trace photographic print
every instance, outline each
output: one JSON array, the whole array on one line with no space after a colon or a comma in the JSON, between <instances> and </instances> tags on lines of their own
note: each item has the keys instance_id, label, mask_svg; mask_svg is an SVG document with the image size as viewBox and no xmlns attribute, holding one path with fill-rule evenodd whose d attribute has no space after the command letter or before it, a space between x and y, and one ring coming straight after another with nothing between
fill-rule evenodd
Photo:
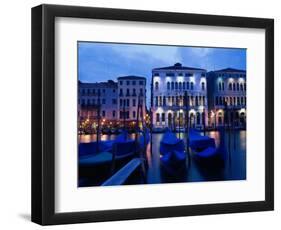
<instances>
[{"instance_id":1,"label":"photographic print","mask_svg":"<svg viewBox=\"0 0 281 230\"><path fill-rule=\"evenodd\" d=\"M222 48L113 43L91 42L79 41L77 45L78 61L78 181L78 187L149 184L242 180L246 178L246 49L241 48Z\"/></svg>"},{"instance_id":2,"label":"photographic print","mask_svg":"<svg viewBox=\"0 0 281 230\"><path fill-rule=\"evenodd\" d=\"M274 209L274 20L269 18L257 18L151 11L42 4L32 8L32 163L32 191L31 218L33 222L43 225L63 224L108 221L234 213L258 211L269 211Z\"/></svg>"}]
</instances>

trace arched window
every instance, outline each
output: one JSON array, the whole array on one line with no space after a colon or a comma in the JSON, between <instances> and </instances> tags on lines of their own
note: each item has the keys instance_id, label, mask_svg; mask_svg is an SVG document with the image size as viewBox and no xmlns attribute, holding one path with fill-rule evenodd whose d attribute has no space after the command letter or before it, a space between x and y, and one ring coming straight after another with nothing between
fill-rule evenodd
<instances>
[{"instance_id":1,"label":"arched window","mask_svg":"<svg viewBox=\"0 0 281 230\"><path fill-rule=\"evenodd\" d=\"M226 104L228 104L229 100L228 101L228 97L225 97L224 102Z\"/></svg>"},{"instance_id":2,"label":"arched window","mask_svg":"<svg viewBox=\"0 0 281 230\"><path fill-rule=\"evenodd\" d=\"M246 83L244 83L244 91L246 91Z\"/></svg>"},{"instance_id":3,"label":"arched window","mask_svg":"<svg viewBox=\"0 0 281 230\"><path fill-rule=\"evenodd\" d=\"M224 82L222 82L222 89L224 92Z\"/></svg>"},{"instance_id":4,"label":"arched window","mask_svg":"<svg viewBox=\"0 0 281 230\"><path fill-rule=\"evenodd\" d=\"M222 123L222 113L220 111L218 114L218 124L221 125Z\"/></svg>"},{"instance_id":5,"label":"arched window","mask_svg":"<svg viewBox=\"0 0 281 230\"><path fill-rule=\"evenodd\" d=\"M198 111L196 114L196 122L198 126L200 123L200 113Z\"/></svg>"},{"instance_id":6,"label":"arched window","mask_svg":"<svg viewBox=\"0 0 281 230\"><path fill-rule=\"evenodd\" d=\"M172 124L172 113L168 113L168 127L171 128Z\"/></svg>"},{"instance_id":7,"label":"arched window","mask_svg":"<svg viewBox=\"0 0 281 230\"><path fill-rule=\"evenodd\" d=\"M178 88L178 82L175 82L175 90L179 89Z\"/></svg>"},{"instance_id":8,"label":"arched window","mask_svg":"<svg viewBox=\"0 0 281 230\"><path fill-rule=\"evenodd\" d=\"M159 88L159 82L155 82L155 90L158 90Z\"/></svg>"},{"instance_id":9,"label":"arched window","mask_svg":"<svg viewBox=\"0 0 281 230\"><path fill-rule=\"evenodd\" d=\"M237 84L233 83L233 91L236 91L236 85Z\"/></svg>"},{"instance_id":10,"label":"arched window","mask_svg":"<svg viewBox=\"0 0 281 230\"><path fill-rule=\"evenodd\" d=\"M179 82L179 90L183 89L182 88L182 84L183 83Z\"/></svg>"},{"instance_id":11,"label":"arched window","mask_svg":"<svg viewBox=\"0 0 281 230\"><path fill-rule=\"evenodd\" d=\"M230 97L230 105L232 105L232 97Z\"/></svg>"},{"instance_id":12,"label":"arched window","mask_svg":"<svg viewBox=\"0 0 281 230\"><path fill-rule=\"evenodd\" d=\"M163 96L163 106L166 106L166 98L167 97Z\"/></svg>"},{"instance_id":13,"label":"arched window","mask_svg":"<svg viewBox=\"0 0 281 230\"><path fill-rule=\"evenodd\" d=\"M195 117L194 113L191 113L190 116L190 127L194 128L195 121Z\"/></svg>"},{"instance_id":14,"label":"arched window","mask_svg":"<svg viewBox=\"0 0 281 230\"><path fill-rule=\"evenodd\" d=\"M204 92L205 88L205 82L202 82L201 84L201 88Z\"/></svg>"},{"instance_id":15,"label":"arched window","mask_svg":"<svg viewBox=\"0 0 281 230\"><path fill-rule=\"evenodd\" d=\"M245 98L241 97L241 105L244 105L244 99Z\"/></svg>"},{"instance_id":16,"label":"arched window","mask_svg":"<svg viewBox=\"0 0 281 230\"><path fill-rule=\"evenodd\" d=\"M190 89L193 90L194 88L194 83L192 81L190 84Z\"/></svg>"},{"instance_id":17,"label":"arched window","mask_svg":"<svg viewBox=\"0 0 281 230\"><path fill-rule=\"evenodd\" d=\"M188 82L186 82L186 88L188 91L190 87L190 83Z\"/></svg>"},{"instance_id":18,"label":"arched window","mask_svg":"<svg viewBox=\"0 0 281 230\"><path fill-rule=\"evenodd\" d=\"M167 82L167 90L170 90L170 82Z\"/></svg>"},{"instance_id":19,"label":"arched window","mask_svg":"<svg viewBox=\"0 0 281 230\"><path fill-rule=\"evenodd\" d=\"M243 91L243 85L244 84L240 83L240 91Z\"/></svg>"},{"instance_id":20,"label":"arched window","mask_svg":"<svg viewBox=\"0 0 281 230\"><path fill-rule=\"evenodd\" d=\"M240 97L237 97L237 105L240 105Z\"/></svg>"},{"instance_id":21,"label":"arched window","mask_svg":"<svg viewBox=\"0 0 281 230\"><path fill-rule=\"evenodd\" d=\"M165 113L162 113L162 120L161 118L162 122L165 122Z\"/></svg>"},{"instance_id":22,"label":"arched window","mask_svg":"<svg viewBox=\"0 0 281 230\"><path fill-rule=\"evenodd\" d=\"M181 94L179 97L179 105L182 106L183 104L183 98Z\"/></svg>"},{"instance_id":23,"label":"arched window","mask_svg":"<svg viewBox=\"0 0 281 230\"><path fill-rule=\"evenodd\" d=\"M170 107L171 105L171 97L169 95L167 98L167 102Z\"/></svg>"},{"instance_id":24,"label":"arched window","mask_svg":"<svg viewBox=\"0 0 281 230\"><path fill-rule=\"evenodd\" d=\"M228 89L231 90L232 90L232 83L229 83L229 85Z\"/></svg>"},{"instance_id":25,"label":"arched window","mask_svg":"<svg viewBox=\"0 0 281 230\"><path fill-rule=\"evenodd\" d=\"M233 105L236 105L236 97L233 97Z\"/></svg>"},{"instance_id":26,"label":"arched window","mask_svg":"<svg viewBox=\"0 0 281 230\"><path fill-rule=\"evenodd\" d=\"M158 113L156 113L156 122L160 122L160 114Z\"/></svg>"},{"instance_id":27,"label":"arched window","mask_svg":"<svg viewBox=\"0 0 281 230\"><path fill-rule=\"evenodd\" d=\"M174 82L172 82L171 85L171 90L174 90Z\"/></svg>"},{"instance_id":28,"label":"arched window","mask_svg":"<svg viewBox=\"0 0 281 230\"><path fill-rule=\"evenodd\" d=\"M223 90L222 89L222 85L220 81L218 84L219 91Z\"/></svg>"},{"instance_id":29,"label":"arched window","mask_svg":"<svg viewBox=\"0 0 281 230\"><path fill-rule=\"evenodd\" d=\"M201 117L202 123L203 124L205 125L205 114L204 111L201 115L202 119Z\"/></svg>"},{"instance_id":30,"label":"arched window","mask_svg":"<svg viewBox=\"0 0 281 230\"><path fill-rule=\"evenodd\" d=\"M198 96L196 96L195 99L195 105L198 106Z\"/></svg>"},{"instance_id":31,"label":"arched window","mask_svg":"<svg viewBox=\"0 0 281 230\"><path fill-rule=\"evenodd\" d=\"M186 87L186 83L184 82L183 81L182 86L182 87L184 91Z\"/></svg>"},{"instance_id":32,"label":"arched window","mask_svg":"<svg viewBox=\"0 0 281 230\"><path fill-rule=\"evenodd\" d=\"M236 86L238 92L239 90L239 83L237 81Z\"/></svg>"}]
</instances>

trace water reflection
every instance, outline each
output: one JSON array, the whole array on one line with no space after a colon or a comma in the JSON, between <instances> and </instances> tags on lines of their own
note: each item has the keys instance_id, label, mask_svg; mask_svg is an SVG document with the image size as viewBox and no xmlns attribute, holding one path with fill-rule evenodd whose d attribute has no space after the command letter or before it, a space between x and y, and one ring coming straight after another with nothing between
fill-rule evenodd
<instances>
[{"instance_id":1,"label":"water reflection","mask_svg":"<svg viewBox=\"0 0 281 230\"><path fill-rule=\"evenodd\" d=\"M146 183L141 180L134 180L133 184L144 183L150 184L161 183L165 183L207 181L236 180L242 180L246 179L246 131L238 131L226 132L221 133L217 131L206 132L207 135L215 139L216 146L225 146L225 159L224 164L207 166L200 164L194 160L193 154L191 151L189 157L187 157L186 167L181 174L173 175L167 175L166 171L161 168L159 148L163 133L154 133L151 138L152 142L147 145L146 156L147 161L146 178ZM79 141L82 143L96 141L96 134L91 135L83 135L79 136ZM100 140L114 140L117 135L102 135ZM182 133L179 136L186 142L186 134ZM135 134L130 134L133 139Z\"/></svg>"}]
</instances>

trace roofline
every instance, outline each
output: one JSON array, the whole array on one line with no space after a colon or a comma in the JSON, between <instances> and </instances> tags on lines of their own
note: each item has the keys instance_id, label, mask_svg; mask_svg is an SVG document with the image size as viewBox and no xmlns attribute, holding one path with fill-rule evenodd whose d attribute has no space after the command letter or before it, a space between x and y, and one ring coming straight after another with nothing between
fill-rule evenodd
<instances>
[{"instance_id":1,"label":"roofline","mask_svg":"<svg viewBox=\"0 0 281 230\"><path fill-rule=\"evenodd\" d=\"M223 69L211 71L209 72L220 73L218 72L227 73L227 72L234 73L242 73L240 72L246 73L246 70L238 69L230 68L226 68L224 69ZM229 70L227 69L231 69L231 71Z\"/></svg>"},{"instance_id":2,"label":"roofline","mask_svg":"<svg viewBox=\"0 0 281 230\"><path fill-rule=\"evenodd\" d=\"M92 84L99 85L103 85L101 84L106 85L116 85L117 87L118 83L112 80L112 82L83 82L80 80L79 79L79 84L89 84L94 85Z\"/></svg>"},{"instance_id":3,"label":"roofline","mask_svg":"<svg viewBox=\"0 0 281 230\"><path fill-rule=\"evenodd\" d=\"M183 67L187 69L179 68L178 69L171 66L171 68L165 67L155 68L151 70L154 71L166 71L164 70L169 71L203 71L207 72L207 70L205 69L197 68L189 67L185 67L185 66Z\"/></svg>"},{"instance_id":4,"label":"roofline","mask_svg":"<svg viewBox=\"0 0 281 230\"><path fill-rule=\"evenodd\" d=\"M130 75L132 76L128 75L130 76L121 76L117 78L117 80L122 79L139 79L146 80L146 78L142 76L138 76Z\"/></svg>"}]
</instances>

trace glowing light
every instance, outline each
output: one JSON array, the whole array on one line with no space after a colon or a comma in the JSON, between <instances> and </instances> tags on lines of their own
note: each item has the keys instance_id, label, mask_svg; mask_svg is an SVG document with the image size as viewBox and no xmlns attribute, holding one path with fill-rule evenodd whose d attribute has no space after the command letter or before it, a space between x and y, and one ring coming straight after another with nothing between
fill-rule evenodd
<instances>
[{"instance_id":1,"label":"glowing light","mask_svg":"<svg viewBox=\"0 0 281 230\"><path fill-rule=\"evenodd\" d=\"M195 82L195 78L196 77L192 76L188 79L190 79L190 81L194 83Z\"/></svg>"},{"instance_id":2,"label":"glowing light","mask_svg":"<svg viewBox=\"0 0 281 230\"><path fill-rule=\"evenodd\" d=\"M177 76L177 81L182 82L183 82L184 78L183 76Z\"/></svg>"},{"instance_id":3,"label":"glowing light","mask_svg":"<svg viewBox=\"0 0 281 230\"><path fill-rule=\"evenodd\" d=\"M244 79L240 77L238 81L241 83L243 83L245 80Z\"/></svg>"}]
</instances>

